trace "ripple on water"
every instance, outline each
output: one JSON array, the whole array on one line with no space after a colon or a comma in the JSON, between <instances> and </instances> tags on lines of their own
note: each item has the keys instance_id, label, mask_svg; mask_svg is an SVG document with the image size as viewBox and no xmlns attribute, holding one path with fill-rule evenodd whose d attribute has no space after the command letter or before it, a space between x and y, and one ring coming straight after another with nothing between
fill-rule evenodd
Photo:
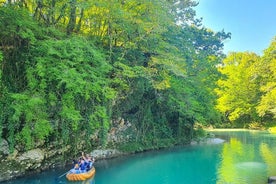
<instances>
[{"instance_id":1,"label":"ripple on water","mask_svg":"<svg viewBox=\"0 0 276 184\"><path fill-rule=\"evenodd\" d=\"M241 162L235 165L238 173L239 173L237 180L239 180L241 184L246 184L250 183L255 184L264 183L262 182L266 181L266 171L267 165L264 163L260 162L256 162L252 161L253 162Z\"/></svg>"},{"instance_id":2,"label":"ripple on water","mask_svg":"<svg viewBox=\"0 0 276 184\"><path fill-rule=\"evenodd\" d=\"M236 166L238 169L248 169L252 170L257 169L265 169L267 167L266 164L265 164L261 162L239 162L241 163L237 163Z\"/></svg>"}]
</instances>

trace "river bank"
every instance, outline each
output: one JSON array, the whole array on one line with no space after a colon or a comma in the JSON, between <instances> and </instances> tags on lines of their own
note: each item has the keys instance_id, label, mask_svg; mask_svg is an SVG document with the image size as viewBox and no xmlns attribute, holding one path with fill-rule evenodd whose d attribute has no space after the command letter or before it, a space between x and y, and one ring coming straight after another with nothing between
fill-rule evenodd
<instances>
[{"instance_id":1,"label":"river bank","mask_svg":"<svg viewBox=\"0 0 276 184\"><path fill-rule=\"evenodd\" d=\"M275 147L275 141L276 135L271 134L266 131L230 131L219 131L213 132L218 139L209 139L214 143L221 139L227 140L222 144L213 144L210 145L208 141L204 142L199 142L194 145L178 145L173 147L156 150L146 151L124 156L120 156L109 159L98 160L95 165L97 171L96 176L92 182L99 184L116 184L127 183L137 184L141 183L145 184L156 183L173 183L177 184L188 183L248 183L253 184L266 183L268 176L272 176L276 171L275 164L276 162L273 156L276 152ZM25 184L52 183L56 177L61 175L69 169L72 165L69 165L64 168L56 169L51 169L41 173L9 182L5 182L5 184ZM64 176L59 181L54 183L69 183ZM104 154L111 155L110 151Z\"/></svg>"},{"instance_id":2,"label":"river bank","mask_svg":"<svg viewBox=\"0 0 276 184\"><path fill-rule=\"evenodd\" d=\"M60 161L62 157L64 157L63 153L65 153L69 147L61 150L41 149L35 149L21 154L15 153L8 155L7 148L6 146L2 146L2 153L3 151L7 154L5 156L1 155L1 165L4 166L0 168L1 175L0 176L0 182L11 180L28 175L30 175L48 170L48 169L59 168L63 168L67 165L72 163L70 159L64 161ZM133 151L123 151L116 149L96 149L87 153L93 156L97 160L110 159L132 154L144 152L155 149L151 148L149 149L140 149ZM208 138L190 142L191 145L204 144L219 144L224 142L224 140L218 138L212 137L213 138L208 137ZM164 149L172 146L173 145L164 147L158 149Z\"/></svg>"}]
</instances>

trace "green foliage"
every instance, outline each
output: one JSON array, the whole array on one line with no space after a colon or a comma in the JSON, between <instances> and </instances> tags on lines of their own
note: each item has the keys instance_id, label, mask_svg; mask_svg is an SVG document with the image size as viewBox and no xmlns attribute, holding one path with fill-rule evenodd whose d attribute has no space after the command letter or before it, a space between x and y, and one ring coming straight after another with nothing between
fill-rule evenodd
<instances>
[{"instance_id":1,"label":"green foliage","mask_svg":"<svg viewBox=\"0 0 276 184\"><path fill-rule=\"evenodd\" d=\"M206 132L202 127L200 127L194 130L194 139L197 140L202 140L202 139L207 137L207 133Z\"/></svg>"},{"instance_id":2,"label":"green foliage","mask_svg":"<svg viewBox=\"0 0 276 184\"><path fill-rule=\"evenodd\" d=\"M101 141L101 145L106 146L107 142L107 133L110 127L109 124L109 119L106 108L102 106L103 107L100 106L96 107L95 112L89 117L91 118L90 123L91 128L95 130L100 130L100 138L102 142Z\"/></svg>"},{"instance_id":3,"label":"green foliage","mask_svg":"<svg viewBox=\"0 0 276 184\"><path fill-rule=\"evenodd\" d=\"M225 59L220 67L220 71L224 76L218 82L219 87L216 91L219 97L217 107L230 121L241 126L245 126L251 128L257 128L261 129L265 126L269 126L270 122L275 122L275 81L275 47L275 38L267 50L264 51L264 55L260 57L253 53L232 53ZM247 123L249 125L243 125Z\"/></svg>"},{"instance_id":4,"label":"green foliage","mask_svg":"<svg viewBox=\"0 0 276 184\"><path fill-rule=\"evenodd\" d=\"M3 122L3 118L4 120L3 115L4 113L1 112L4 110L4 103L2 101L4 95L4 91L3 87L4 89L2 78L2 70L0 70L0 92L1 90L0 97L0 110L1 108L0 117L0 141L1 143L2 136ZM0 66L2 66L3 55L1 51L0 52Z\"/></svg>"},{"instance_id":5,"label":"green foliage","mask_svg":"<svg viewBox=\"0 0 276 184\"><path fill-rule=\"evenodd\" d=\"M108 104L109 100L114 98L116 93L113 89L109 87L109 80L106 76L110 70L110 66L105 60L104 55L85 39L80 37L71 37L73 38L62 40L48 40L40 42L34 49L33 47L34 56L29 63L32 67L29 68L30 80L31 87L35 90L40 89L41 93L46 97L48 111L52 116L61 120L56 126L55 128L63 127L62 134L63 137L66 141L70 135L78 135L80 130L87 128L87 132L93 133L89 130L97 127L99 121L102 121L101 128L102 126L105 134L106 134L108 128L106 124L107 121L103 115L105 113L98 109L103 104ZM93 122L95 116L98 121ZM90 114L95 114L94 117ZM93 125L95 122L96 126Z\"/></svg>"},{"instance_id":6,"label":"green foliage","mask_svg":"<svg viewBox=\"0 0 276 184\"><path fill-rule=\"evenodd\" d=\"M269 47L264 51L264 55L262 56L259 67L258 75L261 76L262 82L261 90L263 94L261 98L260 103L257 107L257 110L260 116L270 115L271 113L275 118L276 116L276 81L275 83L276 77L276 38L274 38L274 39Z\"/></svg>"},{"instance_id":7,"label":"green foliage","mask_svg":"<svg viewBox=\"0 0 276 184\"><path fill-rule=\"evenodd\" d=\"M181 29L171 29L168 36L170 44L171 43L178 49L172 52L181 59L174 59L173 65L178 65L173 68L181 68L185 67L185 71L170 70L174 73L173 78L171 78L171 82L172 86L170 90L171 94L170 98L172 103L171 106L176 107L183 112L181 114L185 117L191 118L202 123L215 123L219 121L219 115L214 108L214 101L216 97L213 91L216 86L215 82L220 77L216 67L219 64L222 57L221 52L223 45L220 43L231 35L221 32L215 33L210 30L203 28L193 26L189 27L185 27Z\"/></svg>"},{"instance_id":8,"label":"green foliage","mask_svg":"<svg viewBox=\"0 0 276 184\"><path fill-rule=\"evenodd\" d=\"M0 62L2 62L3 58L3 54L0 50ZM2 76L2 75L1 74L1 76Z\"/></svg>"},{"instance_id":9,"label":"green foliage","mask_svg":"<svg viewBox=\"0 0 276 184\"><path fill-rule=\"evenodd\" d=\"M145 146L140 143L134 142L133 143L123 144L122 144L118 146L119 150L120 150L127 153L133 153L145 150L146 149Z\"/></svg>"},{"instance_id":10,"label":"green foliage","mask_svg":"<svg viewBox=\"0 0 276 184\"><path fill-rule=\"evenodd\" d=\"M0 125L3 138L8 139L12 151L16 145L21 144L23 149L31 149L37 146L36 142L66 146L70 144L79 148L83 142L87 149L91 146L107 146L107 135L115 119L123 119L131 124L135 131L132 142L137 150L147 148L157 148L176 143L185 143L191 140L194 133L193 129L196 121L204 124L219 122L219 115L214 107L216 80L220 77L216 67L222 58L222 42L231 36L222 31L217 33L200 26L200 20L195 19L195 12L192 8L197 4L192 0L179 1L169 1L165 0L157 1L145 0L141 1L133 0L126 1L108 0L94 1L76 0L68 2L64 0L56 1L32 1L26 0L23 4L10 2L9 6L0 6L0 42L1 86L0 107L4 109L0 114L1 120Z\"/></svg>"},{"instance_id":11,"label":"green foliage","mask_svg":"<svg viewBox=\"0 0 276 184\"><path fill-rule=\"evenodd\" d=\"M16 139L21 146L25 145L27 150L33 147L36 141L44 140L51 132L52 128L47 118L47 114L45 112L45 100L41 98L32 95L22 94L12 94L11 97L13 101L11 107L14 112L11 118L11 122L10 122L13 126L13 131L15 131L15 134L12 133L10 136L16 136L15 141ZM15 138L11 137L9 138L13 140Z\"/></svg>"},{"instance_id":12,"label":"green foliage","mask_svg":"<svg viewBox=\"0 0 276 184\"><path fill-rule=\"evenodd\" d=\"M37 24L33 21L28 12L23 9L18 8L11 6L7 6L9 7L1 7L0 16L0 25L1 35L0 33L1 42L2 46L9 47L20 47L22 44L34 42L35 40L35 36L34 32L37 28Z\"/></svg>"},{"instance_id":13,"label":"green foliage","mask_svg":"<svg viewBox=\"0 0 276 184\"><path fill-rule=\"evenodd\" d=\"M21 131L20 133L16 134L16 137L15 138L17 142L17 146L18 144L20 148L24 150L24 149L28 150L32 148L33 148L34 144L34 142L32 136L31 127L27 126L25 126Z\"/></svg>"},{"instance_id":14,"label":"green foliage","mask_svg":"<svg viewBox=\"0 0 276 184\"><path fill-rule=\"evenodd\" d=\"M242 121L248 122L253 121L257 121L256 112L255 108L257 104L259 96L259 82L257 79L255 69L259 58L256 54L250 53L231 53L223 62L223 64L220 68L220 72L226 77L219 80L218 83L219 87L217 91L219 98L217 107L221 112L226 113L230 121L238 120L239 118L243 118Z\"/></svg>"},{"instance_id":15,"label":"green foliage","mask_svg":"<svg viewBox=\"0 0 276 184\"><path fill-rule=\"evenodd\" d=\"M0 16L0 44L3 55L2 66L2 79L3 83L7 88L13 92L18 92L23 90L26 84L25 79L25 62L28 49L36 40L35 35L39 35L38 27L36 23L32 19L29 15L27 11L11 6L6 7L1 7Z\"/></svg>"},{"instance_id":16,"label":"green foliage","mask_svg":"<svg viewBox=\"0 0 276 184\"><path fill-rule=\"evenodd\" d=\"M254 130L264 130L264 125L259 122L252 122L250 123L249 123L247 128Z\"/></svg>"}]
</instances>

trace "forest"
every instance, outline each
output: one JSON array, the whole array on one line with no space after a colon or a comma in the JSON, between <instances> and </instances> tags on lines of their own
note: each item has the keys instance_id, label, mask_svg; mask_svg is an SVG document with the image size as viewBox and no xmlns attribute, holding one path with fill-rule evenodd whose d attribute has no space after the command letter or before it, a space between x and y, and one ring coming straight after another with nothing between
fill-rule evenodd
<instances>
[{"instance_id":1,"label":"forest","mask_svg":"<svg viewBox=\"0 0 276 184\"><path fill-rule=\"evenodd\" d=\"M0 0L0 110L0 139L8 140L10 152L15 150L24 151L43 146L62 146L83 144L88 149L99 147L110 147L107 138L107 134L115 124L123 120L132 126L135 131L127 141L129 145L138 145L145 148L150 147L156 148L170 145L187 143L200 134L200 127L238 127L260 129L275 125L276 107L276 39L273 40L262 56L248 52L230 53L226 55L223 51L224 41L231 38L231 34L224 31L215 32L201 24L202 20L196 17L195 7L198 2L190 0L38 0Z\"/></svg>"}]
</instances>

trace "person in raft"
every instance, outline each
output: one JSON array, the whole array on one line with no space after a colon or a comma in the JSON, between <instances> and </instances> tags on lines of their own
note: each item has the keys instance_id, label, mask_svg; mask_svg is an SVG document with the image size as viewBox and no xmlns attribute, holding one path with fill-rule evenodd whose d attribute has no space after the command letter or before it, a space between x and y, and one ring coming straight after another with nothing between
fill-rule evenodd
<instances>
[{"instance_id":1,"label":"person in raft","mask_svg":"<svg viewBox=\"0 0 276 184\"><path fill-rule=\"evenodd\" d=\"M73 168L68 172L71 173L79 173L78 170L79 172L79 167L80 159L79 161L75 160L73 160L73 164L74 164Z\"/></svg>"},{"instance_id":2,"label":"person in raft","mask_svg":"<svg viewBox=\"0 0 276 184\"><path fill-rule=\"evenodd\" d=\"M92 157L88 154L87 153L84 157L84 153L82 151L82 157L84 161L84 164L86 168L86 171L89 171L93 166L93 164L95 161L94 157Z\"/></svg>"},{"instance_id":3,"label":"person in raft","mask_svg":"<svg viewBox=\"0 0 276 184\"><path fill-rule=\"evenodd\" d=\"M74 166L70 171L70 173L77 173L75 174L83 173L89 171L93 166L94 161L96 160L87 154L86 155L85 157L83 152L82 151L82 156L80 157L78 161L74 161Z\"/></svg>"}]
</instances>

